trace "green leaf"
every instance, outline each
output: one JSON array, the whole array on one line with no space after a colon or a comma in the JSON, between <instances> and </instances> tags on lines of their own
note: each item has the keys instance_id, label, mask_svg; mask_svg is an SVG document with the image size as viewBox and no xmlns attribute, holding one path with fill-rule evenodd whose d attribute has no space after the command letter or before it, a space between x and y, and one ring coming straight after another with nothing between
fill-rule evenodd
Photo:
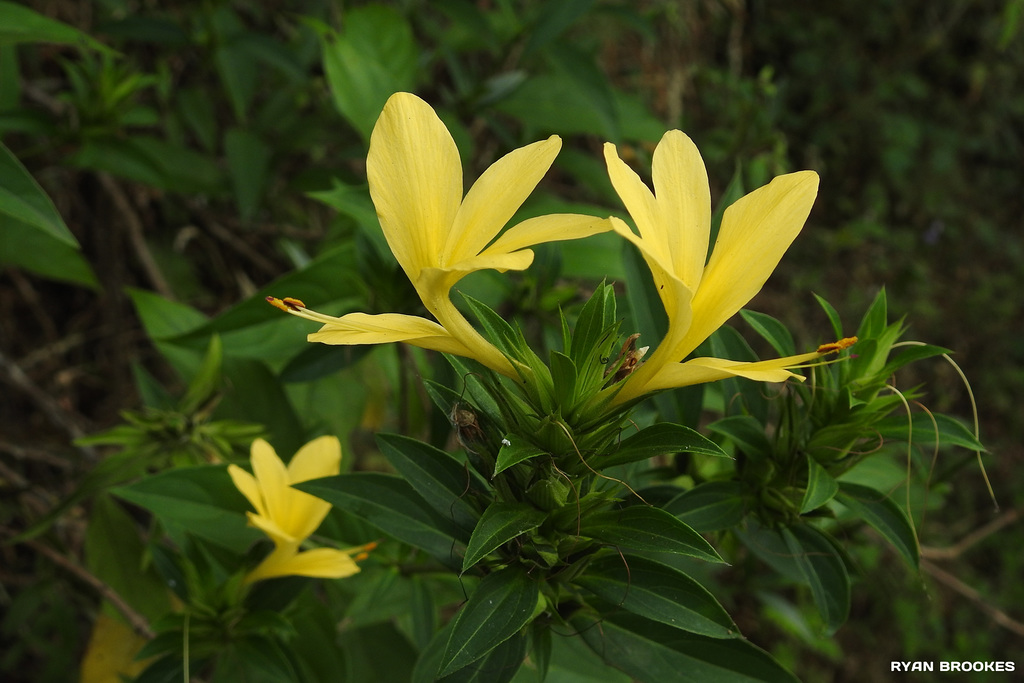
<instances>
[{"instance_id":1,"label":"green leaf","mask_svg":"<svg viewBox=\"0 0 1024 683\"><path fill-rule=\"evenodd\" d=\"M591 458L590 463L597 470L644 460L661 455L685 452L716 457L729 457L719 446L691 428L676 424L664 422L650 426L623 440L616 450L606 455L599 455Z\"/></svg>"},{"instance_id":2,"label":"green leaf","mask_svg":"<svg viewBox=\"0 0 1024 683\"><path fill-rule=\"evenodd\" d=\"M876 296L874 300L862 319L856 335L861 339L869 339L877 337L887 328L887 301L885 289L883 287Z\"/></svg>"},{"instance_id":3,"label":"green leaf","mask_svg":"<svg viewBox=\"0 0 1024 683\"><path fill-rule=\"evenodd\" d=\"M582 522L580 534L612 545L639 551L667 552L691 556L713 562L724 562L711 545L699 534L683 522L662 509L638 505L618 510L607 511L586 517Z\"/></svg>"},{"instance_id":4,"label":"green leaf","mask_svg":"<svg viewBox=\"0 0 1024 683\"><path fill-rule=\"evenodd\" d=\"M891 358L878 374L883 376L887 376L892 374L901 368L916 361L951 353L952 351L942 347L926 344L915 344L905 347L900 347L898 354Z\"/></svg>"},{"instance_id":5,"label":"green leaf","mask_svg":"<svg viewBox=\"0 0 1024 683\"><path fill-rule=\"evenodd\" d=\"M870 487L845 481L839 483L839 492L835 499L865 521L891 543L908 563L916 569L919 565L919 545L915 530L905 511L884 493Z\"/></svg>"},{"instance_id":6,"label":"green leaf","mask_svg":"<svg viewBox=\"0 0 1024 683\"><path fill-rule=\"evenodd\" d=\"M588 361L608 329L615 321L615 301L613 288L602 283L584 305L579 314L573 327L570 344L567 352L574 363L576 367L586 367Z\"/></svg>"},{"instance_id":7,"label":"green leaf","mask_svg":"<svg viewBox=\"0 0 1024 683\"><path fill-rule=\"evenodd\" d=\"M547 455L547 452L540 449L524 439L515 435L507 435L503 440L503 444L498 453L495 466L494 475L498 474L512 466L538 456Z\"/></svg>"},{"instance_id":8,"label":"green leaf","mask_svg":"<svg viewBox=\"0 0 1024 683\"><path fill-rule=\"evenodd\" d=\"M673 568L645 558L630 555L620 556L616 554L594 560L588 565L584 574L576 579L575 583L594 593L609 603L644 617L690 632L717 638L734 638L740 635L734 622L710 592L692 578Z\"/></svg>"},{"instance_id":9,"label":"green leaf","mask_svg":"<svg viewBox=\"0 0 1024 683\"><path fill-rule=\"evenodd\" d=\"M252 131L239 128L231 128L225 134L225 152L237 206L243 221L247 221L252 218L259 207L268 175L272 153L271 147Z\"/></svg>"},{"instance_id":10,"label":"green leaf","mask_svg":"<svg viewBox=\"0 0 1024 683\"><path fill-rule=\"evenodd\" d=\"M771 316L757 312L744 309L740 311L741 317L761 336L766 340L781 357L795 355L795 344L789 330L779 321Z\"/></svg>"},{"instance_id":11,"label":"green leaf","mask_svg":"<svg viewBox=\"0 0 1024 683\"><path fill-rule=\"evenodd\" d=\"M52 202L40 186L8 148L0 142L0 214L6 215L32 228L40 230L67 246L78 248L78 242L65 224ZM1 12L6 3L1 3L0 8ZM0 18L0 26L4 25Z\"/></svg>"},{"instance_id":12,"label":"green leaf","mask_svg":"<svg viewBox=\"0 0 1024 683\"><path fill-rule=\"evenodd\" d=\"M636 679L648 682L661 681L704 683L800 683L767 653L742 639L717 639L689 633L628 613L601 615L599 620L583 614L573 617L571 622L593 651L603 658L608 664L624 671Z\"/></svg>"},{"instance_id":13,"label":"green leaf","mask_svg":"<svg viewBox=\"0 0 1024 683\"><path fill-rule=\"evenodd\" d=\"M100 43L88 35L66 24L49 18L19 4L4 1L0 3L0 45L9 45L28 42L59 43L91 48L109 54L114 54L113 50Z\"/></svg>"},{"instance_id":14,"label":"green leaf","mask_svg":"<svg viewBox=\"0 0 1024 683\"><path fill-rule=\"evenodd\" d=\"M518 568L508 567L485 577L456 616L451 631L438 674L441 678L452 673L479 659L521 630L530 620L536 609L540 593L538 584Z\"/></svg>"},{"instance_id":15,"label":"green leaf","mask_svg":"<svg viewBox=\"0 0 1024 683\"><path fill-rule=\"evenodd\" d=\"M325 251L304 267L281 276L246 299L202 326L197 325L174 334L165 334L176 342L192 341L204 338L215 332L222 334L238 331L278 320L292 321L292 317L269 305L266 300L266 296L293 297L302 300L307 306L316 307L340 300L347 299L361 293L360 282L357 273L358 258L354 248L350 243L342 246ZM300 329L316 330L309 322L293 321L301 324ZM265 332L265 328L258 328L254 334Z\"/></svg>"},{"instance_id":16,"label":"green leaf","mask_svg":"<svg viewBox=\"0 0 1024 683\"><path fill-rule=\"evenodd\" d=\"M484 512L471 536L462 565L462 572L466 571L494 550L524 533L535 529L543 523L548 514L525 503L493 503Z\"/></svg>"},{"instance_id":17,"label":"green leaf","mask_svg":"<svg viewBox=\"0 0 1024 683\"><path fill-rule=\"evenodd\" d=\"M675 516L699 532L704 533L728 529L737 525L742 521L746 507L743 484L737 481L713 481L700 484L689 490L682 493L666 503L663 509Z\"/></svg>"},{"instance_id":18,"label":"green leaf","mask_svg":"<svg viewBox=\"0 0 1024 683\"><path fill-rule=\"evenodd\" d=\"M460 292L473 314L484 328L486 338L506 355L519 359L523 359L529 351L525 347L525 342L515 328L488 306L464 293Z\"/></svg>"},{"instance_id":19,"label":"green leaf","mask_svg":"<svg viewBox=\"0 0 1024 683\"><path fill-rule=\"evenodd\" d=\"M295 488L311 493L355 515L397 539L424 550L446 565L455 568L462 566L458 558L462 549L457 540L466 537L453 522L438 515L406 481L394 476L377 473L356 473L339 475L297 484Z\"/></svg>"},{"instance_id":20,"label":"green leaf","mask_svg":"<svg viewBox=\"0 0 1024 683\"><path fill-rule=\"evenodd\" d=\"M71 246L41 230L5 215L0 214L0 266L11 266L21 268L40 276L99 290L100 286L92 268L76 246Z\"/></svg>"},{"instance_id":21,"label":"green leaf","mask_svg":"<svg viewBox=\"0 0 1024 683\"><path fill-rule=\"evenodd\" d=\"M168 191L189 194L207 194L216 193L222 189L223 179L219 166L212 157L155 137L135 134L130 139L100 138L90 138L67 160L72 164L81 168L108 172L120 178L137 182Z\"/></svg>"},{"instance_id":22,"label":"green leaf","mask_svg":"<svg viewBox=\"0 0 1024 683\"><path fill-rule=\"evenodd\" d=\"M91 506L85 541L85 557L88 570L150 621L166 615L171 609L167 586L146 560L146 550L140 538L138 524L125 510L108 495L102 494L95 499Z\"/></svg>"},{"instance_id":23,"label":"green leaf","mask_svg":"<svg viewBox=\"0 0 1024 683\"><path fill-rule=\"evenodd\" d=\"M232 483L223 465L179 468L150 476L132 484L114 489L113 494L136 505L146 508L159 518L175 540L181 544L188 534L203 538L241 555L253 542L264 537L258 530L248 526L243 512L251 508Z\"/></svg>"},{"instance_id":24,"label":"green leaf","mask_svg":"<svg viewBox=\"0 0 1024 683\"><path fill-rule=\"evenodd\" d=\"M526 653L526 636L518 632L509 639L501 643L481 658L443 678L438 679L438 683L506 683L514 678L523 663Z\"/></svg>"},{"instance_id":25,"label":"green leaf","mask_svg":"<svg viewBox=\"0 0 1024 683\"><path fill-rule=\"evenodd\" d=\"M832 327L834 338L838 340L844 337L841 319L837 311L827 300L816 294L812 294L827 316Z\"/></svg>"},{"instance_id":26,"label":"green leaf","mask_svg":"<svg viewBox=\"0 0 1024 683\"><path fill-rule=\"evenodd\" d=\"M804 514L820 507L833 498L839 490L839 486L835 479L819 464L811 457L807 455L808 473L807 485L801 506L800 514Z\"/></svg>"},{"instance_id":27,"label":"green leaf","mask_svg":"<svg viewBox=\"0 0 1024 683\"><path fill-rule=\"evenodd\" d=\"M381 5L352 8L345 12L343 30L340 35L320 27L325 72L336 108L367 141L376 120L389 96L395 92L412 90L418 68L418 51L415 37L407 21L395 9Z\"/></svg>"},{"instance_id":28,"label":"green leaf","mask_svg":"<svg viewBox=\"0 0 1024 683\"><path fill-rule=\"evenodd\" d=\"M540 6L541 10L536 19L531 31L528 32L529 39L523 52L524 56L551 44L578 19L586 13L593 4L593 0L566 0L558 3L547 3Z\"/></svg>"},{"instance_id":29,"label":"green leaf","mask_svg":"<svg viewBox=\"0 0 1024 683\"><path fill-rule=\"evenodd\" d=\"M708 425L707 429L712 432L726 437L735 443L738 449L749 457L760 459L769 457L772 452L772 446L765 433L764 427L755 417L748 415L734 415L716 421Z\"/></svg>"},{"instance_id":30,"label":"green leaf","mask_svg":"<svg viewBox=\"0 0 1024 683\"><path fill-rule=\"evenodd\" d=\"M912 421L904 414L895 414L877 422L874 427L878 435L886 440L907 441L909 437L916 446L934 446L937 438L941 446L957 446L971 450L987 451L984 446L967 426L955 418L944 414L916 412L912 414Z\"/></svg>"},{"instance_id":31,"label":"green leaf","mask_svg":"<svg viewBox=\"0 0 1024 683\"><path fill-rule=\"evenodd\" d=\"M468 469L446 453L430 445L408 437L392 434L379 434L376 438L382 453L403 477L439 515L454 522L467 530L473 529L480 517L479 513L467 500L466 496L479 490Z\"/></svg>"},{"instance_id":32,"label":"green leaf","mask_svg":"<svg viewBox=\"0 0 1024 683\"><path fill-rule=\"evenodd\" d=\"M546 52L546 56L556 69L572 81L593 112L600 119L604 139L619 140L621 135L614 92L608 80L591 55L578 48L572 42L562 42L550 47ZM548 4L544 7L561 8L575 4L569 0ZM531 40L536 37L537 33L531 33ZM594 0L585 0L585 4L589 4Z\"/></svg>"},{"instance_id":33,"label":"green leaf","mask_svg":"<svg viewBox=\"0 0 1024 683\"><path fill-rule=\"evenodd\" d=\"M17 266L44 276L99 289L99 285L91 268L79 251L78 242L63 221L49 197L8 148L0 143L0 264ZM0 4L0 16L3 9L4 4ZM4 23L0 17L0 27Z\"/></svg>"},{"instance_id":34,"label":"green leaf","mask_svg":"<svg viewBox=\"0 0 1024 683\"><path fill-rule=\"evenodd\" d=\"M810 587L814 601L830 634L836 631L845 621L849 615L850 601L850 581L845 563L825 533L809 525L799 525L785 528L781 532L793 559L799 567L805 581Z\"/></svg>"},{"instance_id":35,"label":"green leaf","mask_svg":"<svg viewBox=\"0 0 1024 683\"><path fill-rule=\"evenodd\" d=\"M570 357L554 350L550 354L550 368L554 393L554 399L557 405L563 406L569 409L574 405L578 373L576 366Z\"/></svg>"}]
</instances>

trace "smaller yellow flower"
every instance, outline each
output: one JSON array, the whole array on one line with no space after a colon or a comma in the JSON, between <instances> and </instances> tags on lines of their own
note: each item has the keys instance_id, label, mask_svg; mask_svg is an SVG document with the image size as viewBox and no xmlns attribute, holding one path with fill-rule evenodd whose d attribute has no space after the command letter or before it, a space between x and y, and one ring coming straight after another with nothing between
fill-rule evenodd
<instances>
[{"instance_id":1,"label":"smaller yellow flower","mask_svg":"<svg viewBox=\"0 0 1024 683\"><path fill-rule=\"evenodd\" d=\"M250 502L257 511L247 513L250 525L261 530L273 541L275 548L245 579L246 583L269 578L293 575L323 578L344 578L360 571L355 559L362 559L374 544L343 550L321 548L300 552L300 546L319 526L331 509L330 504L311 495L293 488L294 484L340 473L341 445L336 437L325 435L301 447L286 467L269 443L261 439L254 441L251 448L252 475L236 465L229 465L228 471L235 486Z\"/></svg>"}]
</instances>

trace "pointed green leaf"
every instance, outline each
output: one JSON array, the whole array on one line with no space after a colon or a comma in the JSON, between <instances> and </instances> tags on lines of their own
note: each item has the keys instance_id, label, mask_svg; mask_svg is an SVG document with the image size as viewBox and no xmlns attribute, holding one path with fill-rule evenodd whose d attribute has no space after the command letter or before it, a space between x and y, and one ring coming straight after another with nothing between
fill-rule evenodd
<instances>
[{"instance_id":1,"label":"pointed green leaf","mask_svg":"<svg viewBox=\"0 0 1024 683\"><path fill-rule=\"evenodd\" d=\"M526 655L526 636L521 632L517 632L509 639L501 643L481 658L443 678L439 679L437 683L507 683L513 679L523 663Z\"/></svg>"},{"instance_id":2,"label":"pointed green leaf","mask_svg":"<svg viewBox=\"0 0 1024 683\"><path fill-rule=\"evenodd\" d=\"M355 473L334 476L301 483L294 487L324 499L336 507L348 511L397 539L424 550L443 563L454 568L461 565L458 559L462 546L456 541L466 536L454 523L437 514L408 483L398 477L379 473Z\"/></svg>"},{"instance_id":3,"label":"pointed green leaf","mask_svg":"<svg viewBox=\"0 0 1024 683\"><path fill-rule=\"evenodd\" d=\"M253 542L264 537L259 531L248 526L243 512L252 508L233 485L223 465L178 468L150 476L129 485L112 489L113 494L136 505L147 509L157 516L175 540L181 544L187 534L200 537L240 554Z\"/></svg>"},{"instance_id":4,"label":"pointed green leaf","mask_svg":"<svg viewBox=\"0 0 1024 683\"><path fill-rule=\"evenodd\" d=\"M503 440L503 444L499 451L496 462L494 475L498 474L512 466L538 456L548 455L547 453L519 436L509 434Z\"/></svg>"},{"instance_id":5,"label":"pointed green leaf","mask_svg":"<svg viewBox=\"0 0 1024 683\"><path fill-rule=\"evenodd\" d=\"M88 35L66 24L47 17L19 4L3 1L0 5L0 45L7 45L30 42L70 44L80 47L88 47L111 55L115 52Z\"/></svg>"},{"instance_id":6,"label":"pointed green leaf","mask_svg":"<svg viewBox=\"0 0 1024 683\"><path fill-rule=\"evenodd\" d=\"M649 559L630 555L620 556L616 554L593 560L575 583L596 594L609 603L644 617L690 632L717 638L734 638L740 635L736 625L712 594L698 582L680 571Z\"/></svg>"},{"instance_id":7,"label":"pointed green leaf","mask_svg":"<svg viewBox=\"0 0 1024 683\"><path fill-rule=\"evenodd\" d=\"M956 446L971 450L986 451L985 447L968 427L955 418L941 413L914 412L912 416L912 425L905 414L894 414L876 423L874 428L878 435L887 440L909 441L918 446L934 446L937 438L941 446Z\"/></svg>"},{"instance_id":8,"label":"pointed green leaf","mask_svg":"<svg viewBox=\"0 0 1024 683\"><path fill-rule=\"evenodd\" d=\"M66 245L77 249L79 245L76 239L66 225L50 199L31 175L9 149L0 142L0 214L8 216L34 229L40 230ZM4 4L0 4L1 11Z\"/></svg>"},{"instance_id":9,"label":"pointed green leaf","mask_svg":"<svg viewBox=\"0 0 1024 683\"><path fill-rule=\"evenodd\" d=\"M271 147L252 131L241 128L231 128L225 134L224 147L237 208L243 221L251 219L259 207L268 175L272 153Z\"/></svg>"},{"instance_id":10,"label":"pointed green leaf","mask_svg":"<svg viewBox=\"0 0 1024 683\"><path fill-rule=\"evenodd\" d=\"M645 460L661 455L684 452L717 457L729 457L719 446L694 430L681 425L664 422L648 427L625 439L610 454L594 456L590 461L592 467L599 469Z\"/></svg>"},{"instance_id":11,"label":"pointed green leaf","mask_svg":"<svg viewBox=\"0 0 1024 683\"><path fill-rule=\"evenodd\" d=\"M382 5L363 6L345 12L343 31L338 36L324 26L321 33L324 70L336 108L367 141L376 120L389 96L394 92L413 89L418 65L418 52L415 38L407 21L396 9Z\"/></svg>"},{"instance_id":12,"label":"pointed green leaf","mask_svg":"<svg viewBox=\"0 0 1024 683\"><path fill-rule=\"evenodd\" d=\"M760 459L770 456L772 450L772 446L765 433L764 426L751 415L735 415L715 421L706 428L712 432L727 437L736 444L737 448L749 457Z\"/></svg>"},{"instance_id":13,"label":"pointed green leaf","mask_svg":"<svg viewBox=\"0 0 1024 683\"><path fill-rule=\"evenodd\" d=\"M540 593L538 584L518 568L508 567L485 577L456 616L438 674L441 678L456 671L479 659L516 634L529 622L536 609Z\"/></svg>"},{"instance_id":14,"label":"pointed green leaf","mask_svg":"<svg viewBox=\"0 0 1024 683\"><path fill-rule=\"evenodd\" d=\"M876 296L868 310L863 317L857 332L857 336L862 339L867 339L880 336L887 326L887 299L885 290L883 287Z\"/></svg>"},{"instance_id":15,"label":"pointed green leaf","mask_svg":"<svg viewBox=\"0 0 1024 683\"><path fill-rule=\"evenodd\" d=\"M901 368L916 361L951 353L951 350L941 347L928 344L915 344L899 348L898 353L890 359L879 373L881 375L887 376L892 374Z\"/></svg>"},{"instance_id":16,"label":"pointed green leaf","mask_svg":"<svg viewBox=\"0 0 1024 683\"><path fill-rule=\"evenodd\" d=\"M613 613L598 618L580 613L570 621L593 651L603 658L608 664L624 671L637 680L648 682L663 681L677 683L800 683L767 653L743 639L718 639L682 632L669 626L628 613Z\"/></svg>"},{"instance_id":17,"label":"pointed green leaf","mask_svg":"<svg viewBox=\"0 0 1024 683\"><path fill-rule=\"evenodd\" d=\"M699 534L683 522L662 509L640 505L609 511L586 517L581 524L580 534L612 545L639 551L665 552L686 555L714 562L724 562L711 545Z\"/></svg>"},{"instance_id":18,"label":"pointed green leaf","mask_svg":"<svg viewBox=\"0 0 1024 683\"><path fill-rule=\"evenodd\" d=\"M727 529L737 525L742 521L746 507L743 484L737 481L716 481L703 483L677 496L664 505L664 509L690 526L695 530L702 533Z\"/></svg>"},{"instance_id":19,"label":"pointed green leaf","mask_svg":"<svg viewBox=\"0 0 1024 683\"><path fill-rule=\"evenodd\" d=\"M808 473L808 481L800 511L803 514L819 508L833 498L839 490L839 486L835 479L819 464L811 457L807 455Z\"/></svg>"},{"instance_id":20,"label":"pointed green leaf","mask_svg":"<svg viewBox=\"0 0 1024 683\"><path fill-rule=\"evenodd\" d=\"M806 582L809 586L815 603L830 633L838 629L848 618L850 606L850 580L844 561L824 532L807 525L798 525L782 529L781 533L794 560L799 567Z\"/></svg>"},{"instance_id":21,"label":"pointed green leaf","mask_svg":"<svg viewBox=\"0 0 1024 683\"><path fill-rule=\"evenodd\" d=\"M546 519L547 514L526 503L493 503L484 512L471 536L462 565L462 571L469 569L491 552L522 534L537 528Z\"/></svg>"},{"instance_id":22,"label":"pointed green leaf","mask_svg":"<svg viewBox=\"0 0 1024 683\"><path fill-rule=\"evenodd\" d=\"M795 355L795 344L789 330L781 322L769 315L750 310L742 309L740 315L759 335L765 339L781 357Z\"/></svg>"},{"instance_id":23,"label":"pointed green leaf","mask_svg":"<svg viewBox=\"0 0 1024 683\"><path fill-rule=\"evenodd\" d=\"M452 521L468 530L475 526L480 515L467 500L467 496L477 488L469 470L446 453L430 445L408 437L392 434L379 434L376 439L382 453L403 477L439 515Z\"/></svg>"},{"instance_id":24,"label":"pointed green leaf","mask_svg":"<svg viewBox=\"0 0 1024 683\"><path fill-rule=\"evenodd\" d=\"M903 509L882 492L867 486L848 482L840 482L837 500L861 518L890 542L910 565L916 568L919 564L919 544L913 525Z\"/></svg>"},{"instance_id":25,"label":"pointed green leaf","mask_svg":"<svg viewBox=\"0 0 1024 683\"><path fill-rule=\"evenodd\" d=\"M843 332L842 323L839 315L835 308L826 300L817 294L813 294L818 303L822 308L828 318L832 328L835 339L843 338Z\"/></svg>"}]
</instances>

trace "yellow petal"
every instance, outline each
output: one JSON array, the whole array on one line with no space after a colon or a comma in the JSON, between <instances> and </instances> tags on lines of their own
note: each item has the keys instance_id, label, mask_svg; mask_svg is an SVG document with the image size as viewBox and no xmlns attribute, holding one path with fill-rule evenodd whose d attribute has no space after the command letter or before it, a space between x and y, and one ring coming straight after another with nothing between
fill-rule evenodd
<instances>
[{"instance_id":1,"label":"yellow petal","mask_svg":"<svg viewBox=\"0 0 1024 683\"><path fill-rule=\"evenodd\" d=\"M726 210L719 235L699 288L693 299L694 319L685 343L677 351L683 358L756 295L804 225L817 193L818 175L810 170L779 176L767 185L745 196Z\"/></svg>"},{"instance_id":2,"label":"yellow petal","mask_svg":"<svg viewBox=\"0 0 1024 683\"><path fill-rule=\"evenodd\" d=\"M624 222L616 217L610 217L614 231L636 246L645 260L651 272L656 289L668 316L671 326L674 322L683 333L689 326L692 292L673 274L671 260L662 259L663 253L653 246L651 242L635 235Z\"/></svg>"},{"instance_id":3,"label":"yellow petal","mask_svg":"<svg viewBox=\"0 0 1024 683\"><path fill-rule=\"evenodd\" d=\"M338 474L340 470L341 450L339 439L332 436L323 436L308 443L299 450L288 465L289 483L293 485L300 482ZM297 539L304 539L311 535L319 526L331 509L330 504L310 494L293 489L289 490L289 519L281 521L282 526Z\"/></svg>"},{"instance_id":4,"label":"yellow petal","mask_svg":"<svg viewBox=\"0 0 1024 683\"><path fill-rule=\"evenodd\" d=\"M399 314L385 314L373 315L361 313L350 313L326 324L317 332L308 335L308 341L336 345L355 345L403 342L424 348L465 356L472 355L463 343L455 338L443 326L424 318Z\"/></svg>"},{"instance_id":5,"label":"yellow petal","mask_svg":"<svg viewBox=\"0 0 1024 683\"><path fill-rule=\"evenodd\" d=\"M769 382L781 382L793 378L803 381L803 377L787 370L810 360L818 358L821 354L813 352L800 355L754 362L744 362L708 357L696 358L689 361L664 367L646 387L647 391L653 391L715 381L732 377L742 377L756 381Z\"/></svg>"},{"instance_id":6,"label":"yellow petal","mask_svg":"<svg viewBox=\"0 0 1024 683\"><path fill-rule=\"evenodd\" d=\"M274 542L275 546L297 546L306 538L297 536L281 526L278 521L266 516L258 515L251 512L247 512L247 516L249 525L261 531L266 535Z\"/></svg>"},{"instance_id":7,"label":"yellow petal","mask_svg":"<svg viewBox=\"0 0 1024 683\"><path fill-rule=\"evenodd\" d=\"M652 178L665 234L665 244L673 265L672 271L689 289L696 290L700 283L707 255L710 232L711 210L710 191L706 169L699 152L691 139L680 131L674 130L665 134L654 152L652 163Z\"/></svg>"},{"instance_id":8,"label":"yellow petal","mask_svg":"<svg viewBox=\"0 0 1024 683\"><path fill-rule=\"evenodd\" d=\"M562 142L556 135L546 140L534 143L512 151L491 165L479 178L468 192L456 217L438 265L446 266L477 255L500 231L531 193L550 167L560 148Z\"/></svg>"},{"instance_id":9,"label":"yellow petal","mask_svg":"<svg viewBox=\"0 0 1024 683\"><path fill-rule=\"evenodd\" d=\"M255 478L250 474L241 468L233 464L228 466L228 472L235 486L248 500L256 510L258 514L265 515L267 511L266 510L259 485Z\"/></svg>"},{"instance_id":10,"label":"yellow petal","mask_svg":"<svg viewBox=\"0 0 1024 683\"><path fill-rule=\"evenodd\" d=\"M297 483L333 475L337 475L340 471L340 464L342 456L340 441L334 436L322 436L306 444L297 452L288 465L289 482L293 485Z\"/></svg>"},{"instance_id":11,"label":"yellow petal","mask_svg":"<svg viewBox=\"0 0 1024 683\"><path fill-rule=\"evenodd\" d=\"M514 252L538 244L557 241L579 239L611 230L611 224L608 219L578 214L552 214L528 219L509 229L482 252L481 256Z\"/></svg>"},{"instance_id":12,"label":"yellow petal","mask_svg":"<svg viewBox=\"0 0 1024 683\"><path fill-rule=\"evenodd\" d=\"M135 660L135 656L147 642L147 639L139 635L129 626L119 619L100 612L96 618L85 654L82 659L79 683L117 683L122 680L133 679L145 669L154 658L148 658L142 661Z\"/></svg>"},{"instance_id":13,"label":"yellow petal","mask_svg":"<svg viewBox=\"0 0 1024 683\"><path fill-rule=\"evenodd\" d=\"M462 200L462 167L456 145L447 129L427 103L410 93L395 93L387 102L373 130L367 160L367 173L371 196L385 236L396 258L411 280L415 280L421 268L436 264Z\"/></svg>"},{"instance_id":14,"label":"yellow petal","mask_svg":"<svg viewBox=\"0 0 1024 683\"><path fill-rule=\"evenodd\" d=\"M668 251L665 236L666 227L663 223L662 215L653 193L635 172L618 157L615 146L610 143L604 143L604 154L610 179L614 188L636 224L641 237L647 242L650 253L663 263L672 264L672 257Z\"/></svg>"},{"instance_id":15,"label":"yellow petal","mask_svg":"<svg viewBox=\"0 0 1024 683\"><path fill-rule=\"evenodd\" d=\"M275 552L245 577L247 582L276 577L294 575L321 578L343 578L361 571L358 565L347 552L326 548L320 548L286 556L282 554L275 556Z\"/></svg>"},{"instance_id":16,"label":"yellow petal","mask_svg":"<svg viewBox=\"0 0 1024 683\"><path fill-rule=\"evenodd\" d=\"M510 270L525 270L532 262L535 254L530 250L522 250L512 253L485 254L468 258L449 267L431 267L423 269L416 284L423 302L430 312L437 316L437 302L449 299L451 288L466 275L480 270L491 269L503 272Z\"/></svg>"},{"instance_id":17,"label":"yellow petal","mask_svg":"<svg viewBox=\"0 0 1024 683\"><path fill-rule=\"evenodd\" d=\"M284 465L270 444L262 439L256 439L251 446L251 462L254 475L259 485L266 511L260 513L274 520L279 520L287 511L288 475Z\"/></svg>"}]
</instances>

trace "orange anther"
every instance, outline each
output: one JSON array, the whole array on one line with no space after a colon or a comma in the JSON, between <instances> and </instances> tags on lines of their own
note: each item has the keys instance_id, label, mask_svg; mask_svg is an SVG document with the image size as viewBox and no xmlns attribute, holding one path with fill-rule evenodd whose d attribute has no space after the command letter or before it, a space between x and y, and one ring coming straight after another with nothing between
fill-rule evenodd
<instances>
[{"instance_id":1,"label":"orange anther","mask_svg":"<svg viewBox=\"0 0 1024 683\"><path fill-rule=\"evenodd\" d=\"M831 343L820 345L817 350L817 353L822 354L836 353L850 347L858 341L858 337L847 337Z\"/></svg>"},{"instance_id":2,"label":"orange anther","mask_svg":"<svg viewBox=\"0 0 1024 683\"><path fill-rule=\"evenodd\" d=\"M283 299L279 299L275 297L269 296L266 297L266 301L277 308L286 312L295 311L306 308L304 303L300 300L295 298L287 297Z\"/></svg>"}]
</instances>

